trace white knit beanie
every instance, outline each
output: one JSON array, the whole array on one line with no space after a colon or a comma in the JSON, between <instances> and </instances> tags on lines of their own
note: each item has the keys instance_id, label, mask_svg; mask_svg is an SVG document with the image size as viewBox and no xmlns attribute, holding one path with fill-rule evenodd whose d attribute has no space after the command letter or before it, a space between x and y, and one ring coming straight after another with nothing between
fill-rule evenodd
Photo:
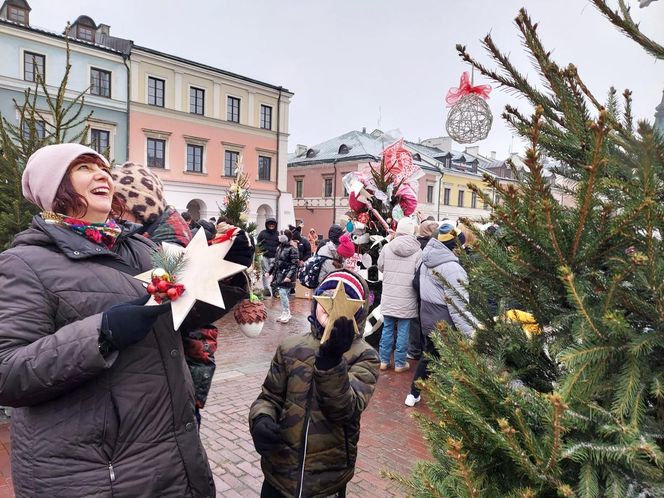
<instances>
[{"instance_id":1,"label":"white knit beanie","mask_svg":"<svg viewBox=\"0 0 664 498\"><path fill-rule=\"evenodd\" d=\"M404 217L399 220L396 230L396 234L404 234L413 235L415 234L416 226L415 222L412 218L408 217Z\"/></svg>"}]
</instances>

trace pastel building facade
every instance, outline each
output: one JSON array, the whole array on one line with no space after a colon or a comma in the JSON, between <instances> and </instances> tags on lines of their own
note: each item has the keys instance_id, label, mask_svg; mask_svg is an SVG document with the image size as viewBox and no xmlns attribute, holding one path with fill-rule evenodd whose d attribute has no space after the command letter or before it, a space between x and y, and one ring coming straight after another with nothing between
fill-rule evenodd
<instances>
[{"instance_id":1,"label":"pastel building facade","mask_svg":"<svg viewBox=\"0 0 664 498\"><path fill-rule=\"evenodd\" d=\"M73 25L69 33L70 59L71 68L65 98L71 101L81 92L86 93L81 116L90 115L89 120L70 132L70 136L75 136L88 125L86 140L91 146L119 162L126 160L128 143L128 67L126 63L131 42L126 41L113 47L99 43L107 26L98 26L86 16L81 16ZM30 7L27 2L20 0L5 0L0 9L0 104L0 112L10 123L19 124L19 117L14 100L20 104L25 100L24 91L30 89L35 90L38 74L44 79L48 92L54 97L64 76L66 64L66 40L64 35L29 26ZM45 120L37 130L46 133L52 118L44 98L40 97L36 103ZM77 38L79 25L86 30L86 39ZM105 42L111 38L106 35Z\"/></svg>"},{"instance_id":2,"label":"pastel building facade","mask_svg":"<svg viewBox=\"0 0 664 498\"><path fill-rule=\"evenodd\" d=\"M354 130L310 147L298 145L296 151L288 156L288 189L292 192L296 219L303 222L306 230L313 228L324 235L331 224L337 222L348 210L348 194L345 190L342 179L347 173L362 170L370 164L379 167L381 153L393 140L378 130L371 133ZM473 157L412 142L404 141L404 146L411 152L415 164L421 167L424 174L418 181L418 212L423 219L431 215L436 219L467 217L473 219L480 219L488 214L486 207L467 187L467 183L475 183L483 190L488 187L481 181L483 172L478 166L479 161Z\"/></svg>"},{"instance_id":3,"label":"pastel building facade","mask_svg":"<svg viewBox=\"0 0 664 498\"><path fill-rule=\"evenodd\" d=\"M130 105L130 161L146 165L159 176L164 184L167 201L181 211L188 210L194 218L217 216L228 189L236 174L238 165L249 174L251 193L248 217L262 227L267 217L278 217L280 228L295 221L291 197L287 190L286 174L290 98L294 95L286 89L222 70L143 47L134 46L131 56Z\"/></svg>"}]
</instances>

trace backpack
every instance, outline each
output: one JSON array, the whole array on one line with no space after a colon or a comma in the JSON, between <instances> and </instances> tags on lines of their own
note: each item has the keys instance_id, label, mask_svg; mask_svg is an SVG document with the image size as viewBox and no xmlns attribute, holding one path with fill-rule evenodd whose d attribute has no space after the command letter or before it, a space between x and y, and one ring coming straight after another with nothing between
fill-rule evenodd
<instances>
[{"instance_id":1,"label":"backpack","mask_svg":"<svg viewBox=\"0 0 664 498\"><path fill-rule=\"evenodd\" d=\"M325 260L334 259L329 257L316 254L306 260L306 261L301 268L298 277L301 284L310 289L315 289L320 285L319 278L320 272Z\"/></svg>"}]
</instances>

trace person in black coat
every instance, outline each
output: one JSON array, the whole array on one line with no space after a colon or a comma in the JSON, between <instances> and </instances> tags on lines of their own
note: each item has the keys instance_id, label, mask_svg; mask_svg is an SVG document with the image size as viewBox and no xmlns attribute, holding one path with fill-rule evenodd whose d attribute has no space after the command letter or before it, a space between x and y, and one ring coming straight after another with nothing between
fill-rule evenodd
<instances>
[{"instance_id":1,"label":"person in black coat","mask_svg":"<svg viewBox=\"0 0 664 498\"><path fill-rule=\"evenodd\" d=\"M278 237L280 243L271 271L274 286L278 289L282 307L282 314L278 320L281 323L288 323L291 317L289 302L289 297L292 288L294 288L299 266L299 252L296 246L292 241L292 233L288 230L284 230L283 234Z\"/></svg>"},{"instance_id":2,"label":"person in black coat","mask_svg":"<svg viewBox=\"0 0 664 498\"><path fill-rule=\"evenodd\" d=\"M260 232L257 238L257 242L263 253L261 262L262 272L262 280L264 291L264 295L268 296L272 294L270 288L268 275L270 274L279 245L279 234L277 230L277 220L272 217L266 219L265 229Z\"/></svg>"},{"instance_id":3,"label":"person in black coat","mask_svg":"<svg viewBox=\"0 0 664 498\"><path fill-rule=\"evenodd\" d=\"M292 234L293 241L297 243L298 249L299 254L300 266L307 260L311 257L312 253L312 249L310 243L306 238L302 237L300 231L296 229Z\"/></svg>"}]
</instances>

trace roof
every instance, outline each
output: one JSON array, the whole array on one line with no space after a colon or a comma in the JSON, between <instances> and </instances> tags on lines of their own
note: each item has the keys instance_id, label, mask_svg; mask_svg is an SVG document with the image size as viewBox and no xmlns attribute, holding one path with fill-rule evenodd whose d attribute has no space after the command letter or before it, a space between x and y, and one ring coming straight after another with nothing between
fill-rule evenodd
<instances>
[{"instance_id":1,"label":"roof","mask_svg":"<svg viewBox=\"0 0 664 498\"><path fill-rule=\"evenodd\" d=\"M0 23L9 26L22 30L41 34L50 37L65 40L66 37L62 34L60 34L32 26L25 25L6 19L0 18ZM81 40L71 36L69 38L69 43L94 48L119 55L123 55L121 51L111 47L102 45L99 43L95 43Z\"/></svg>"},{"instance_id":2,"label":"roof","mask_svg":"<svg viewBox=\"0 0 664 498\"><path fill-rule=\"evenodd\" d=\"M193 66L227 76L273 89L292 95L294 94L286 88L244 76L204 64L193 61L177 56L169 54L145 47L136 45L133 46L134 50L139 50L151 54L163 57L174 61Z\"/></svg>"},{"instance_id":3,"label":"roof","mask_svg":"<svg viewBox=\"0 0 664 498\"><path fill-rule=\"evenodd\" d=\"M0 8L5 7L3 6L9 5L21 8L30 11L32 10L27 1L23 0L5 0Z\"/></svg>"}]
</instances>

